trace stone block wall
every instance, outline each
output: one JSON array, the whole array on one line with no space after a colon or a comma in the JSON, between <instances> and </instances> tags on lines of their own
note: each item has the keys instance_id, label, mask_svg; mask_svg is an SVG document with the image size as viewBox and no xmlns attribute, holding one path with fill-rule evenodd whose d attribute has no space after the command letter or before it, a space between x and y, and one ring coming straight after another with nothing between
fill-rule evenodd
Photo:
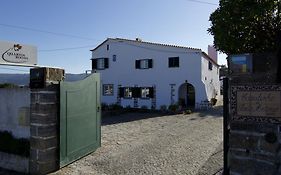
<instances>
[{"instance_id":1,"label":"stone block wall","mask_svg":"<svg viewBox=\"0 0 281 175\"><path fill-rule=\"evenodd\" d=\"M229 147L229 162L230 174L243 175L248 175L252 174L259 175L270 175L281 174L280 164L281 152L280 148L281 144L281 137L278 125L274 124L262 124L242 122L233 122L230 124Z\"/></svg>"},{"instance_id":2,"label":"stone block wall","mask_svg":"<svg viewBox=\"0 0 281 175\"><path fill-rule=\"evenodd\" d=\"M30 174L45 174L59 169L59 85L51 85L46 88L42 89L31 89L31 105L30 128L30 132L31 136L30 141Z\"/></svg>"}]
</instances>

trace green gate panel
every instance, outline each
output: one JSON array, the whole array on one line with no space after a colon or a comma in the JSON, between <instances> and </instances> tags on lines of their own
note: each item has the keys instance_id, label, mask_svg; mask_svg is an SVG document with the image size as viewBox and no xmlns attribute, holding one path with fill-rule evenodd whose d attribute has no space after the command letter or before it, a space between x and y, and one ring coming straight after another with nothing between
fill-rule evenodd
<instances>
[{"instance_id":1,"label":"green gate panel","mask_svg":"<svg viewBox=\"0 0 281 175\"><path fill-rule=\"evenodd\" d=\"M100 118L101 114L100 95L100 74L93 74L83 80L75 82L61 82L60 87L60 168L94 151L101 146L101 122Z\"/></svg>"}]
</instances>

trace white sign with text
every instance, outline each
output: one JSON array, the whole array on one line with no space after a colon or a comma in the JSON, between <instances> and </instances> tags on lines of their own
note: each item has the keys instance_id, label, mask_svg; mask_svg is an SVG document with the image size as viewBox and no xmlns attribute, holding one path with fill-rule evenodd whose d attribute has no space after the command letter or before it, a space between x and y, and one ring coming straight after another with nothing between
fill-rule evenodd
<instances>
[{"instance_id":1,"label":"white sign with text","mask_svg":"<svg viewBox=\"0 0 281 175\"><path fill-rule=\"evenodd\" d=\"M0 41L0 56L1 56L0 60L0 64L6 64L4 65L15 64L35 65L37 65L37 48L34 46L20 44L16 43Z\"/></svg>"}]
</instances>

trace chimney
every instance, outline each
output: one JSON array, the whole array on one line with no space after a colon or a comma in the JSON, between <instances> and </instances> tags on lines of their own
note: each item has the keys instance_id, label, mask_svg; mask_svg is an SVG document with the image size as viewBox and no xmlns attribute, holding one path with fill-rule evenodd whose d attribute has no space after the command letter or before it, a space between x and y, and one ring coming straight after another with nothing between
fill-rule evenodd
<instances>
[{"instance_id":1,"label":"chimney","mask_svg":"<svg viewBox=\"0 0 281 175\"><path fill-rule=\"evenodd\" d=\"M142 39L140 38L136 38L136 41L142 42Z\"/></svg>"},{"instance_id":2,"label":"chimney","mask_svg":"<svg viewBox=\"0 0 281 175\"><path fill-rule=\"evenodd\" d=\"M218 59L218 55L217 50L213 47L215 46L209 45L208 46L208 53L209 57L217 63Z\"/></svg>"}]
</instances>

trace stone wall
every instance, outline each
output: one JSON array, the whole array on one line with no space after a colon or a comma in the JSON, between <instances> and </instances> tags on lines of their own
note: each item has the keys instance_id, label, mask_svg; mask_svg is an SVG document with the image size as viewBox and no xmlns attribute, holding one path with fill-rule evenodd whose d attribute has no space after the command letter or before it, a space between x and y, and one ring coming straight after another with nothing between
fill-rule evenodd
<instances>
[{"instance_id":1,"label":"stone wall","mask_svg":"<svg viewBox=\"0 0 281 175\"><path fill-rule=\"evenodd\" d=\"M229 164L231 174L246 174L265 175L281 174L280 163L280 158L281 152L280 148L281 138L279 132L278 126L274 124L263 124L234 122L229 126L231 127L229 139L230 148L229 149Z\"/></svg>"},{"instance_id":2,"label":"stone wall","mask_svg":"<svg viewBox=\"0 0 281 175\"><path fill-rule=\"evenodd\" d=\"M232 86L230 92L230 113L229 124L230 128L229 139L228 166L231 174L236 175L270 175L281 174L281 168L280 164L281 158L281 140L280 103L281 86L273 85L240 86ZM270 94L279 94L277 100L273 100ZM238 93L242 94L245 98L239 97Z\"/></svg>"},{"instance_id":3,"label":"stone wall","mask_svg":"<svg viewBox=\"0 0 281 175\"><path fill-rule=\"evenodd\" d=\"M51 85L47 88L41 89L32 89L31 94L31 107L30 130L31 134L30 149L30 173L35 174L45 174L59 169L59 85Z\"/></svg>"},{"instance_id":4,"label":"stone wall","mask_svg":"<svg viewBox=\"0 0 281 175\"><path fill-rule=\"evenodd\" d=\"M20 156L13 154L6 153L4 152L0 152L0 167L6 169L15 171L28 174L29 172L29 158Z\"/></svg>"}]
</instances>

